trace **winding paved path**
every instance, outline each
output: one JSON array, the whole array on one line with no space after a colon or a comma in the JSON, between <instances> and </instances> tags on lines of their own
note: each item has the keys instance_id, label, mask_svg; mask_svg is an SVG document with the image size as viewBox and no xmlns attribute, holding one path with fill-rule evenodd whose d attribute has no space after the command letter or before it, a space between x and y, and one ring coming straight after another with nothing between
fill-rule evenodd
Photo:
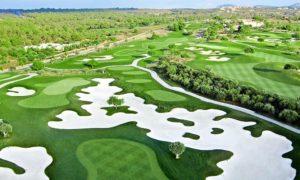
<instances>
[{"instance_id":1,"label":"winding paved path","mask_svg":"<svg viewBox=\"0 0 300 180\"><path fill-rule=\"evenodd\" d=\"M289 130L298 134L300 134L300 129L296 128L280 122L271 118L264 116L253 111L245 108L230 104L213 100L196 94L188 91L180 87L174 87L170 85L161 79L156 72L146 68L139 66L138 65L139 61L152 57L146 54L145 54L143 58L139 58L133 61L134 62L130 65L144 71L149 72L154 80L156 80L159 84L168 89L185 94L196 98L202 101L221 106L230 108L259 118L277 125Z\"/></svg>"}]
</instances>

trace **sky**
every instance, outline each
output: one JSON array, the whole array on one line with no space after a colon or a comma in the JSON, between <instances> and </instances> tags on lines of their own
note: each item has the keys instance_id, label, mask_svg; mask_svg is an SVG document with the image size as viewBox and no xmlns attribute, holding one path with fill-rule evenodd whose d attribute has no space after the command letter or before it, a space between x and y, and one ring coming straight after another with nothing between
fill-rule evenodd
<instances>
[{"instance_id":1,"label":"sky","mask_svg":"<svg viewBox=\"0 0 300 180\"><path fill-rule=\"evenodd\" d=\"M226 4L230 4L247 6L260 5L266 5L279 6L290 5L296 3L300 3L300 0L0 0L0 9L19 8L25 9L46 8L113 8L117 7L124 8L128 7L141 8L160 8L164 9L171 8L195 8L199 9L204 8L213 8L219 5Z\"/></svg>"}]
</instances>

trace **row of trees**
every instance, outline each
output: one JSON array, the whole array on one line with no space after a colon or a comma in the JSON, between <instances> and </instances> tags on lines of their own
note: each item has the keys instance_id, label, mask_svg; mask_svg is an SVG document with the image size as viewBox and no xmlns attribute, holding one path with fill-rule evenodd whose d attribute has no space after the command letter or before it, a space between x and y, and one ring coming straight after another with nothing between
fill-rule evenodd
<instances>
[{"instance_id":1,"label":"row of trees","mask_svg":"<svg viewBox=\"0 0 300 180\"><path fill-rule=\"evenodd\" d=\"M160 58L160 59L154 68L158 73L163 74L167 78L178 83L184 87L192 91L217 100L230 102L256 111L262 113L270 115L275 117L285 122L300 126L300 98L296 99L290 99L274 94L259 90L249 86L243 86L236 82L231 80L225 79L215 74L208 69L199 70L195 70L188 66L184 65L180 63L172 62L169 56L165 56Z\"/></svg>"}]
</instances>

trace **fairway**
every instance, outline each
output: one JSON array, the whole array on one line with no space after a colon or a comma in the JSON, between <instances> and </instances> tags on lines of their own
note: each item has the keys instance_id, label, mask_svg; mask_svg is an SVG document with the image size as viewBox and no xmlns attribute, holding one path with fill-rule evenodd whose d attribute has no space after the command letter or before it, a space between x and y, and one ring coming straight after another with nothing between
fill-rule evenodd
<instances>
[{"instance_id":1,"label":"fairway","mask_svg":"<svg viewBox=\"0 0 300 180\"><path fill-rule=\"evenodd\" d=\"M109 179L124 179L128 180L137 178L142 180L155 179L160 180L167 179L163 172L161 170L157 161L155 153L148 147L142 144L131 141L124 140L118 139L100 139L98 140L93 140L85 142L79 145L77 152L77 156L80 162L81 162L88 172L88 180Z\"/></svg>"},{"instance_id":2,"label":"fairway","mask_svg":"<svg viewBox=\"0 0 300 180\"><path fill-rule=\"evenodd\" d=\"M146 94L150 95L153 99L160 101L172 102L173 101L182 101L186 100L186 98L182 96L171 92L160 90L153 90L149 91L146 91Z\"/></svg>"},{"instance_id":3,"label":"fairway","mask_svg":"<svg viewBox=\"0 0 300 180\"><path fill-rule=\"evenodd\" d=\"M63 80L51 83L42 84L38 84L38 86L46 86L38 95L21 100L18 104L23 107L28 108L52 108L67 105L69 104L69 100L67 99L66 94L70 92L73 88L89 84L90 82L85 80L81 78L68 78Z\"/></svg>"}]
</instances>

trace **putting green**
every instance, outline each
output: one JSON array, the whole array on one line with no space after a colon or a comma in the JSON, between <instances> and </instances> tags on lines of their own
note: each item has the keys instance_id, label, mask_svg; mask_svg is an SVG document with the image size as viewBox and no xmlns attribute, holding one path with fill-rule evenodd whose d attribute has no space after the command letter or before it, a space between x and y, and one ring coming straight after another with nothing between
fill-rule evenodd
<instances>
[{"instance_id":1,"label":"putting green","mask_svg":"<svg viewBox=\"0 0 300 180\"><path fill-rule=\"evenodd\" d=\"M148 83L152 81L148 79L131 79L133 80L128 80L125 82L134 83L138 83L136 84L141 83Z\"/></svg>"},{"instance_id":2,"label":"putting green","mask_svg":"<svg viewBox=\"0 0 300 180\"><path fill-rule=\"evenodd\" d=\"M52 83L45 83L45 85L48 85L41 93L33 97L32 97L19 101L18 104L19 105L26 108L50 108L62 106L67 105L69 104L69 100L67 99L66 94L72 90L74 88L79 86L88 85L89 83L90 82L81 78L69 78L63 80ZM43 84L39 84L40 87Z\"/></svg>"},{"instance_id":3,"label":"putting green","mask_svg":"<svg viewBox=\"0 0 300 180\"><path fill-rule=\"evenodd\" d=\"M124 140L118 139L100 139L98 140L94 140L86 141L78 146L76 154L79 160L88 172L87 180L110 179L167 179L158 164L155 153L148 147L144 145L131 141Z\"/></svg>"},{"instance_id":4,"label":"putting green","mask_svg":"<svg viewBox=\"0 0 300 180\"><path fill-rule=\"evenodd\" d=\"M43 91L44 94L49 95L56 95L65 94L71 91L74 87L79 86L90 84L88 83L90 82L81 78L69 78L67 79L66 79L53 83L45 88Z\"/></svg>"},{"instance_id":5,"label":"putting green","mask_svg":"<svg viewBox=\"0 0 300 180\"><path fill-rule=\"evenodd\" d=\"M131 71L127 72L123 72L122 74L127 75L142 75L146 74L146 72L138 71Z\"/></svg>"},{"instance_id":6,"label":"putting green","mask_svg":"<svg viewBox=\"0 0 300 180\"><path fill-rule=\"evenodd\" d=\"M183 101L187 99L183 96L179 95L175 93L162 90L149 90L151 91L146 91L146 94L150 95L153 99L160 101Z\"/></svg>"}]
</instances>

